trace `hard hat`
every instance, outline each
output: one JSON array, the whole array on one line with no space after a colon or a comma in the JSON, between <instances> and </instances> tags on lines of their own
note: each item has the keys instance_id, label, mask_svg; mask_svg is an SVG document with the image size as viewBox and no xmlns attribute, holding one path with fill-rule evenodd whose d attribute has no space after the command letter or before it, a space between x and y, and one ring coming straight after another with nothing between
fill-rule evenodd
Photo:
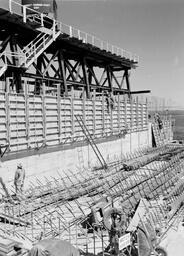
<instances>
[{"instance_id":1,"label":"hard hat","mask_svg":"<svg viewBox=\"0 0 184 256\"><path fill-rule=\"evenodd\" d=\"M17 166L18 168L22 168L22 164L20 163L18 163Z\"/></svg>"}]
</instances>

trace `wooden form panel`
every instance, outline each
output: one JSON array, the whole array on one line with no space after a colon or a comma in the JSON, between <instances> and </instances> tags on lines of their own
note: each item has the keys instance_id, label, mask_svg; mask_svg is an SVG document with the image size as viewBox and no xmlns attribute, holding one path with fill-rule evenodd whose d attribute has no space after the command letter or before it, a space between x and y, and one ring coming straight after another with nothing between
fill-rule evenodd
<instances>
[{"instance_id":1,"label":"wooden form panel","mask_svg":"<svg viewBox=\"0 0 184 256\"><path fill-rule=\"evenodd\" d=\"M123 100L118 97L116 98L115 103L112 109L108 106L106 101L103 96L99 99L83 99L70 97L64 98L48 95L39 96L27 93L23 94L18 94L0 93L0 115L1 119L0 126L0 144L3 145L8 144L11 151L18 151L42 147L46 145L48 146L69 143L86 139L76 118L76 114L82 116L85 123L91 135L96 138L119 134L123 132L128 133L139 131L147 129L147 104L141 104L137 101L130 101L127 99Z\"/></svg>"}]
</instances>

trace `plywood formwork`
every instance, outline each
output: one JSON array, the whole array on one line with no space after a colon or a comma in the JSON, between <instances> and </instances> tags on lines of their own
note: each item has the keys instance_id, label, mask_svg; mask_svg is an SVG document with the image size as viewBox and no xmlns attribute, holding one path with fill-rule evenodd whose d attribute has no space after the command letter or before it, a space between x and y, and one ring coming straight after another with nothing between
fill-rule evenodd
<instances>
[{"instance_id":1,"label":"plywood formwork","mask_svg":"<svg viewBox=\"0 0 184 256\"><path fill-rule=\"evenodd\" d=\"M36 148L54 146L64 144L70 144L76 142L84 141L84 135L78 122L76 116L81 116L90 134L96 139L115 135L120 136L124 136L133 132L143 131L148 129L147 111L147 107L146 103L140 103L137 101L131 101L125 98L116 97L113 110L108 108L105 96L100 97L97 99L83 99L71 97L63 98L58 98L57 96L45 95L21 94L6 93L0 92L0 112L1 116L0 133L0 145L8 145L8 150L11 152L34 149Z\"/></svg>"}]
</instances>

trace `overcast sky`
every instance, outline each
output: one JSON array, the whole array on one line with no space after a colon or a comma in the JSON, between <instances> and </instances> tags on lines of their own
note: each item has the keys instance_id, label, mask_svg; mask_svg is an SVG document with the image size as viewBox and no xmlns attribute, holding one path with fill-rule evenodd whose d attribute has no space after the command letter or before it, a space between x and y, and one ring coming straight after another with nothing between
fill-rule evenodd
<instances>
[{"instance_id":1,"label":"overcast sky","mask_svg":"<svg viewBox=\"0 0 184 256\"><path fill-rule=\"evenodd\" d=\"M140 57L139 67L131 73L131 84L132 90L151 89L153 95L169 98L175 100L184 105L184 0L56 0L58 5L58 19L64 23L68 24L85 31L122 48L132 52L137 53ZM0 0L1 7L6 2L7 5L8 0Z\"/></svg>"},{"instance_id":2,"label":"overcast sky","mask_svg":"<svg viewBox=\"0 0 184 256\"><path fill-rule=\"evenodd\" d=\"M139 55L140 59L139 67L131 73L131 85L133 90L146 89L150 89L154 95L170 98L184 104L184 0L93 0L57 0L59 11L58 19L85 31L91 33L120 47Z\"/></svg>"}]
</instances>

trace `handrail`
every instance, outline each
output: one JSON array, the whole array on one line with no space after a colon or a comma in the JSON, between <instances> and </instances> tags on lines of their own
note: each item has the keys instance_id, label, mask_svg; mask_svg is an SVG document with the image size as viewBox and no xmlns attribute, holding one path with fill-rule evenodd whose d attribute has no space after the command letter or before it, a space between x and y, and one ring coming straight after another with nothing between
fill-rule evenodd
<instances>
[{"instance_id":1,"label":"handrail","mask_svg":"<svg viewBox=\"0 0 184 256\"><path fill-rule=\"evenodd\" d=\"M123 49L114 45L108 43L95 36L78 29L71 26L55 20L50 17L49 17L52 21L53 19L53 24L58 24L57 28L61 31L61 33L69 35L70 37L74 37L79 39L83 41L83 43L90 44L101 49L116 55L134 62L139 62L139 56ZM27 10L29 10L34 13L38 15L39 18L40 16L40 22L41 26L44 26L44 18L47 17L48 19L48 16L44 14L34 10L24 5L22 5L13 0L9 0L9 10L11 13L15 13L20 15L20 13L18 13L14 10L13 9L13 5L21 7L19 8L23 10L23 20L26 24L27 20ZM56 26L52 27L55 31L56 27Z\"/></svg>"},{"instance_id":2,"label":"handrail","mask_svg":"<svg viewBox=\"0 0 184 256\"><path fill-rule=\"evenodd\" d=\"M26 59L25 55L20 53L12 52L3 51L0 55L0 57L1 59L3 55L5 58L5 64L9 66L13 66L15 65L8 64L7 61L7 57L9 56L14 57L18 57L19 61L20 64L21 63L20 58L21 60L21 58L25 60ZM19 63L19 67L20 65Z\"/></svg>"}]
</instances>

